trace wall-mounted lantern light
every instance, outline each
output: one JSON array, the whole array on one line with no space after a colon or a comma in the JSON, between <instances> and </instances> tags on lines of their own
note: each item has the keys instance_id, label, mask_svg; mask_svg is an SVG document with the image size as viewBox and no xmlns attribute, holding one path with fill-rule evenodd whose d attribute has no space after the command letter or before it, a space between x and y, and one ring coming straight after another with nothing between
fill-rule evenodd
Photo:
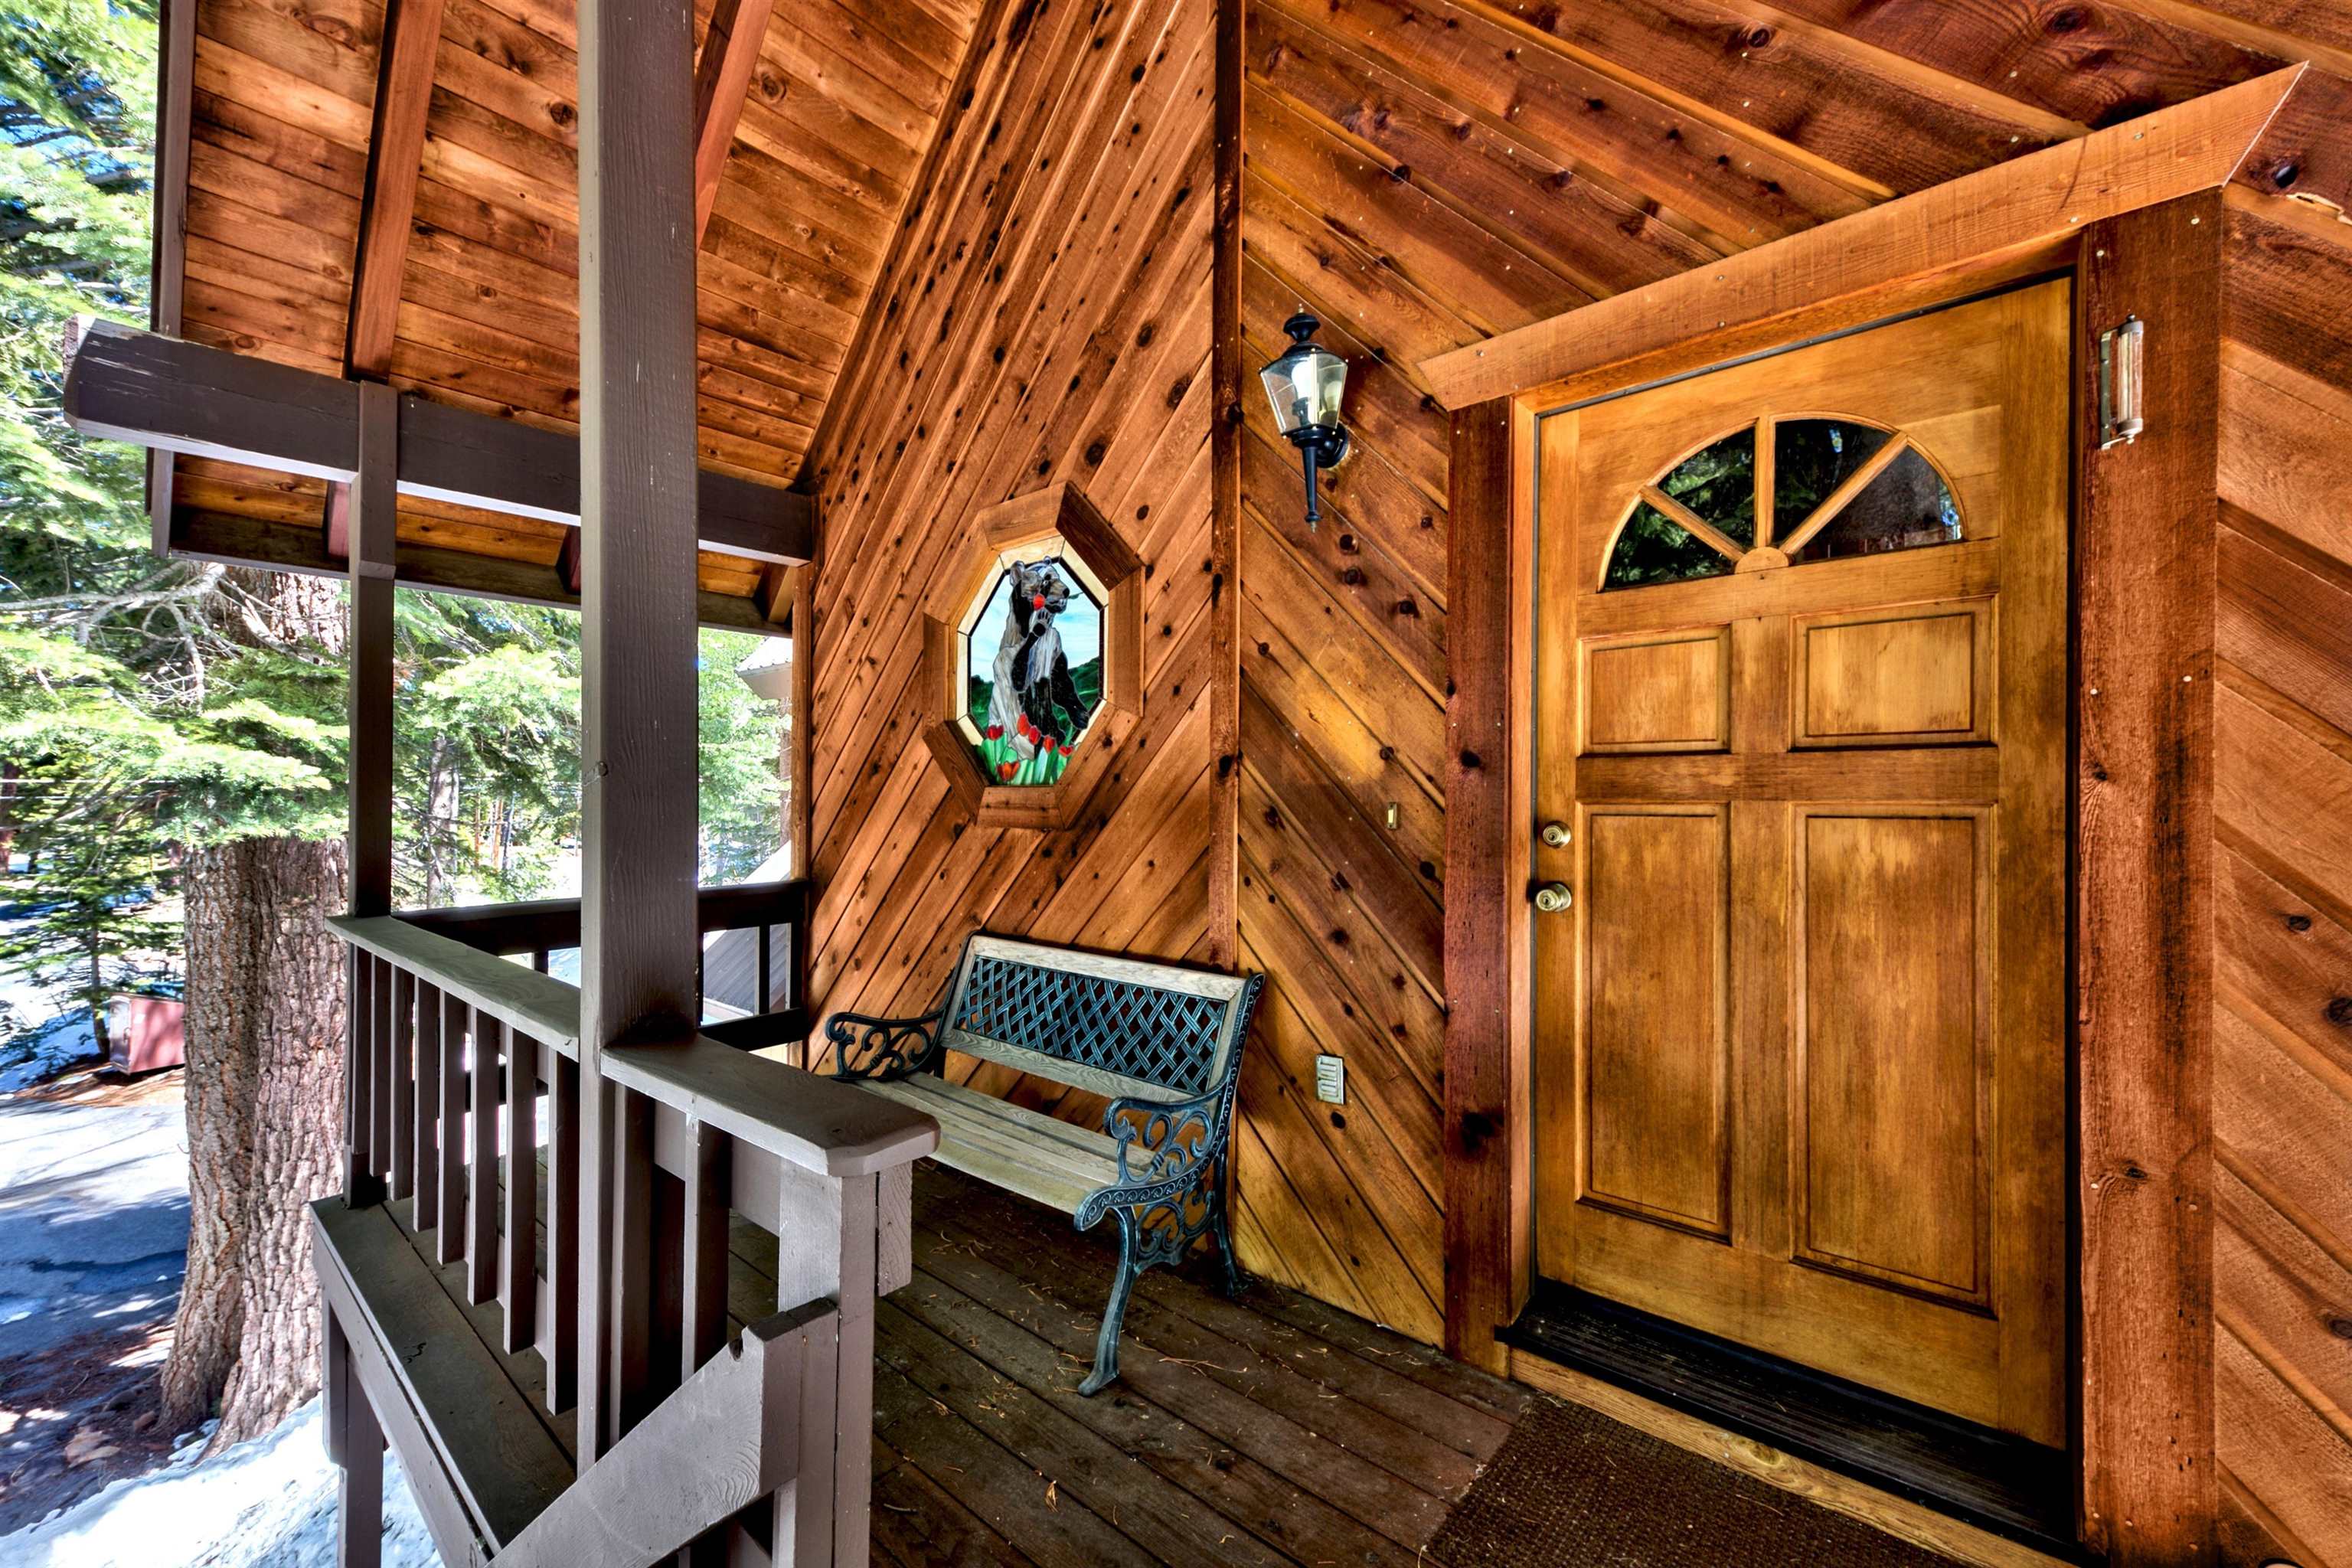
<instances>
[{"instance_id":1,"label":"wall-mounted lantern light","mask_svg":"<svg viewBox=\"0 0 2352 1568\"><path fill-rule=\"evenodd\" d=\"M1260 372L1280 430L1301 452L1305 469L1306 521L1312 531L1319 521L1317 477L1318 468L1335 468L1349 451L1349 433L1339 418L1348 374L1346 361L1311 341L1320 323L1313 314L1301 310L1284 324L1292 344Z\"/></svg>"}]
</instances>

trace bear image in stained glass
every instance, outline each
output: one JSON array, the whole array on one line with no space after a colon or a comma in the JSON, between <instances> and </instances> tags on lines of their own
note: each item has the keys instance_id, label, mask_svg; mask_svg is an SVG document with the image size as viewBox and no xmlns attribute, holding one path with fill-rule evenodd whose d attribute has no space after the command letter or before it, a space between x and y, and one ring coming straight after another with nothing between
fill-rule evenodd
<instances>
[{"instance_id":1,"label":"bear image in stained glass","mask_svg":"<svg viewBox=\"0 0 2352 1568\"><path fill-rule=\"evenodd\" d=\"M968 710L984 773L992 784L1047 786L1061 778L1101 702L1103 605L1055 559L1010 564L990 583L963 637Z\"/></svg>"}]
</instances>

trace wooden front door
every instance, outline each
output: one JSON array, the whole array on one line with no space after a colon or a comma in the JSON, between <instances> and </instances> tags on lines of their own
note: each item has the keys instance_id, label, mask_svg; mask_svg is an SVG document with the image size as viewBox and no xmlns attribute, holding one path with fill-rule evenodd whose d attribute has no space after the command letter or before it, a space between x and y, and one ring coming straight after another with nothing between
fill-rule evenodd
<instances>
[{"instance_id":1,"label":"wooden front door","mask_svg":"<svg viewBox=\"0 0 2352 1568\"><path fill-rule=\"evenodd\" d=\"M1534 874L1550 909L1536 917L1537 1258L1543 1275L1769 1352L2053 1446L2063 1442L2065 706L2069 293L2056 281L1545 417L1540 435Z\"/></svg>"}]
</instances>

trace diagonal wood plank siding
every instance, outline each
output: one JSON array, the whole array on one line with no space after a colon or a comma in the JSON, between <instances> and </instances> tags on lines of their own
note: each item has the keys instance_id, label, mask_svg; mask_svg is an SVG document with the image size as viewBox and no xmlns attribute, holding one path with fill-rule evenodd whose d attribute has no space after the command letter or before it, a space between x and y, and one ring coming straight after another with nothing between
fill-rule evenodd
<instances>
[{"instance_id":1,"label":"diagonal wood plank siding","mask_svg":"<svg viewBox=\"0 0 2352 1568\"><path fill-rule=\"evenodd\" d=\"M2340 303L2352 285L2352 228L2326 211L2233 187L2227 255L2221 448L2216 804L2219 944L2214 1094L2217 1446L2224 1499L2236 1515L2228 1560L2252 1562L2275 1550L2311 1568L2352 1563L2352 532L2341 500L2352 449L2352 355L2344 340Z\"/></svg>"},{"instance_id":2,"label":"diagonal wood plank siding","mask_svg":"<svg viewBox=\"0 0 2352 1568\"><path fill-rule=\"evenodd\" d=\"M931 1003L967 935L977 929L1179 959L1203 948L1207 924L1211 269L1213 62L1209 7L1171 0L1087 6L1008 0L982 16L967 91L950 110L931 180L911 205L878 289L877 328L842 383L813 468L825 518L815 605L814 871L820 888L812 926L810 996L816 1011L916 1012ZM1145 710L1080 823L1065 832L1005 831L972 826L921 744L919 603L950 546L981 507L1074 479L1145 560ZM1099 1118L1101 1101L967 1061L957 1076L1083 1121Z\"/></svg>"},{"instance_id":3,"label":"diagonal wood plank siding","mask_svg":"<svg viewBox=\"0 0 2352 1568\"><path fill-rule=\"evenodd\" d=\"M1265 1064L1296 1078L1318 1049L1346 1055L1356 1102L1337 1118L1276 1082L1286 1115L1262 1117L1244 1165L1252 1266L1429 1337L1444 1280L1433 1227L1443 1148L1432 1098L1444 965L1437 942L1447 427L1412 371L1420 358L2300 59L2352 76L2352 3L1885 5L1867 0L1789 0L1731 11L1706 0L1529 6L1475 0L1252 0L1247 48L1244 327L1253 354L1272 353L1282 317L1304 302L1350 361L1349 416L1360 454L1339 478L1323 532L1303 531L1296 467L1254 405L1244 457L1242 933L1246 957L1270 970ZM2352 131L2315 123L2294 155L2232 190L2222 481L2219 866L2225 893L2215 1110L2219 1191L2217 1373L2227 1563L2281 1554L2311 1568L2352 1566L2352 842L2344 826L2352 788L2352 538L2340 497L2352 472L2352 363L2339 308L2352 278L2343 179Z\"/></svg>"}]
</instances>

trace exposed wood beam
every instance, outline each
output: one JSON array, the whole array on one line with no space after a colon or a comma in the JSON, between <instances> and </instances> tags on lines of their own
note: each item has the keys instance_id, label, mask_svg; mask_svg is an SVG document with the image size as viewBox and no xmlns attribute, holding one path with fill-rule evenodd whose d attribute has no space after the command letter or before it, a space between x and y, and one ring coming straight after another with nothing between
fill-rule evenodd
<instances>
[{"instance_id":1,"label":"exposed wood beam","mask_svg":"<svg viewBox=\"0 0 2352 1568\"><path fill-rule=\"evenodd\" d=\"M166 0L163 7L158 72L151 261L151 328L175 336L184 326L184 257L192 116L196 0ZM150 450L147 464L147 493L152 549L159 556L167 552L172 515L175 458L168 451Z\"/></svg>"},{"instance_id":2,"label":"exposed wood beam","mask_svg":"<svg viewBox=\"0 0 2352 1568\"><path fill-rule=\"evenodd\" d=\"M389 0L385 12L346 332L345 374L355 379L380 380L389 373L434 78L444 0ZM323 518L328 552L340 559L348 552L352 500L348 486L330 484Z\"/></svg>"},{"instance_id":3,"label":"exposed wood beam","mask_svg":"<svg viewBox=\"0 0 2352 1568\"><path fill-rule=\"evenodd\" d=\"M171 552L181 558L340 578L347 570L346 563L325 553L318 530L183 507L173 520ZM537 563L404 542L395 545L395 582L398 586L513 602L577 609L580 596L559 586L557 573ZM697 624L716 629L779 636L785 627L764 617L755 599L698 590Z\"/></svg>"},{"instance_id":4,"label":"exposed wood beam","mask_svg":"<svg viewBox=\"0 0 2352 1568\"><path fill-rule=\"evenodd\" d=\"M81 433L347 484L356 474L361 388L357 383L103 321L85 320L66 349L65 415ZM399 493L570 524L578 524L582 502L581 441L572 436L402 395L399 412ZM809 558L813 531L811 497L705 470L691 479L699 548L763 562L796 564Z\"/></svg>"},{"instance_id":5,"label":"exposed wood beam","mask_svg":"<svg viewBox=\"0 0 2352 1568\"><path fill-rule=\"evenodd\" d=\"M352 374L377 379L389 370L433 87L444 0L392 0L386 8L347 332L345 364Z\"/></svg>"},{"instance_id":6,"label":"exposed wood beam","mask_svg":"<svg viewBox=\"0 0 2352 1568\"><path fill-rule=\"evenodd\" d=\"M698 243L706 230L750 85L755 74L774 0L718 0L702 45L695 76L695 233Z\"/></svg>"},{"instance_id":7,"label":"exposed wood beam","mask_svg":"<svg viewBox=\"0 0 2352 1568\"><path fill-rule=\"evenodd\" d=\"M1856 324L1863 319L1840 305L1883 316L1894 287L2064 245L2095 222L2231 182L2307 68L2297 65L1922 191L1426 361L1419 368L1440 402L1456 410L1498 395L1563 401ZM1686 363L1695 344L1708 357Z\"/></svg>"}]
</instances>

